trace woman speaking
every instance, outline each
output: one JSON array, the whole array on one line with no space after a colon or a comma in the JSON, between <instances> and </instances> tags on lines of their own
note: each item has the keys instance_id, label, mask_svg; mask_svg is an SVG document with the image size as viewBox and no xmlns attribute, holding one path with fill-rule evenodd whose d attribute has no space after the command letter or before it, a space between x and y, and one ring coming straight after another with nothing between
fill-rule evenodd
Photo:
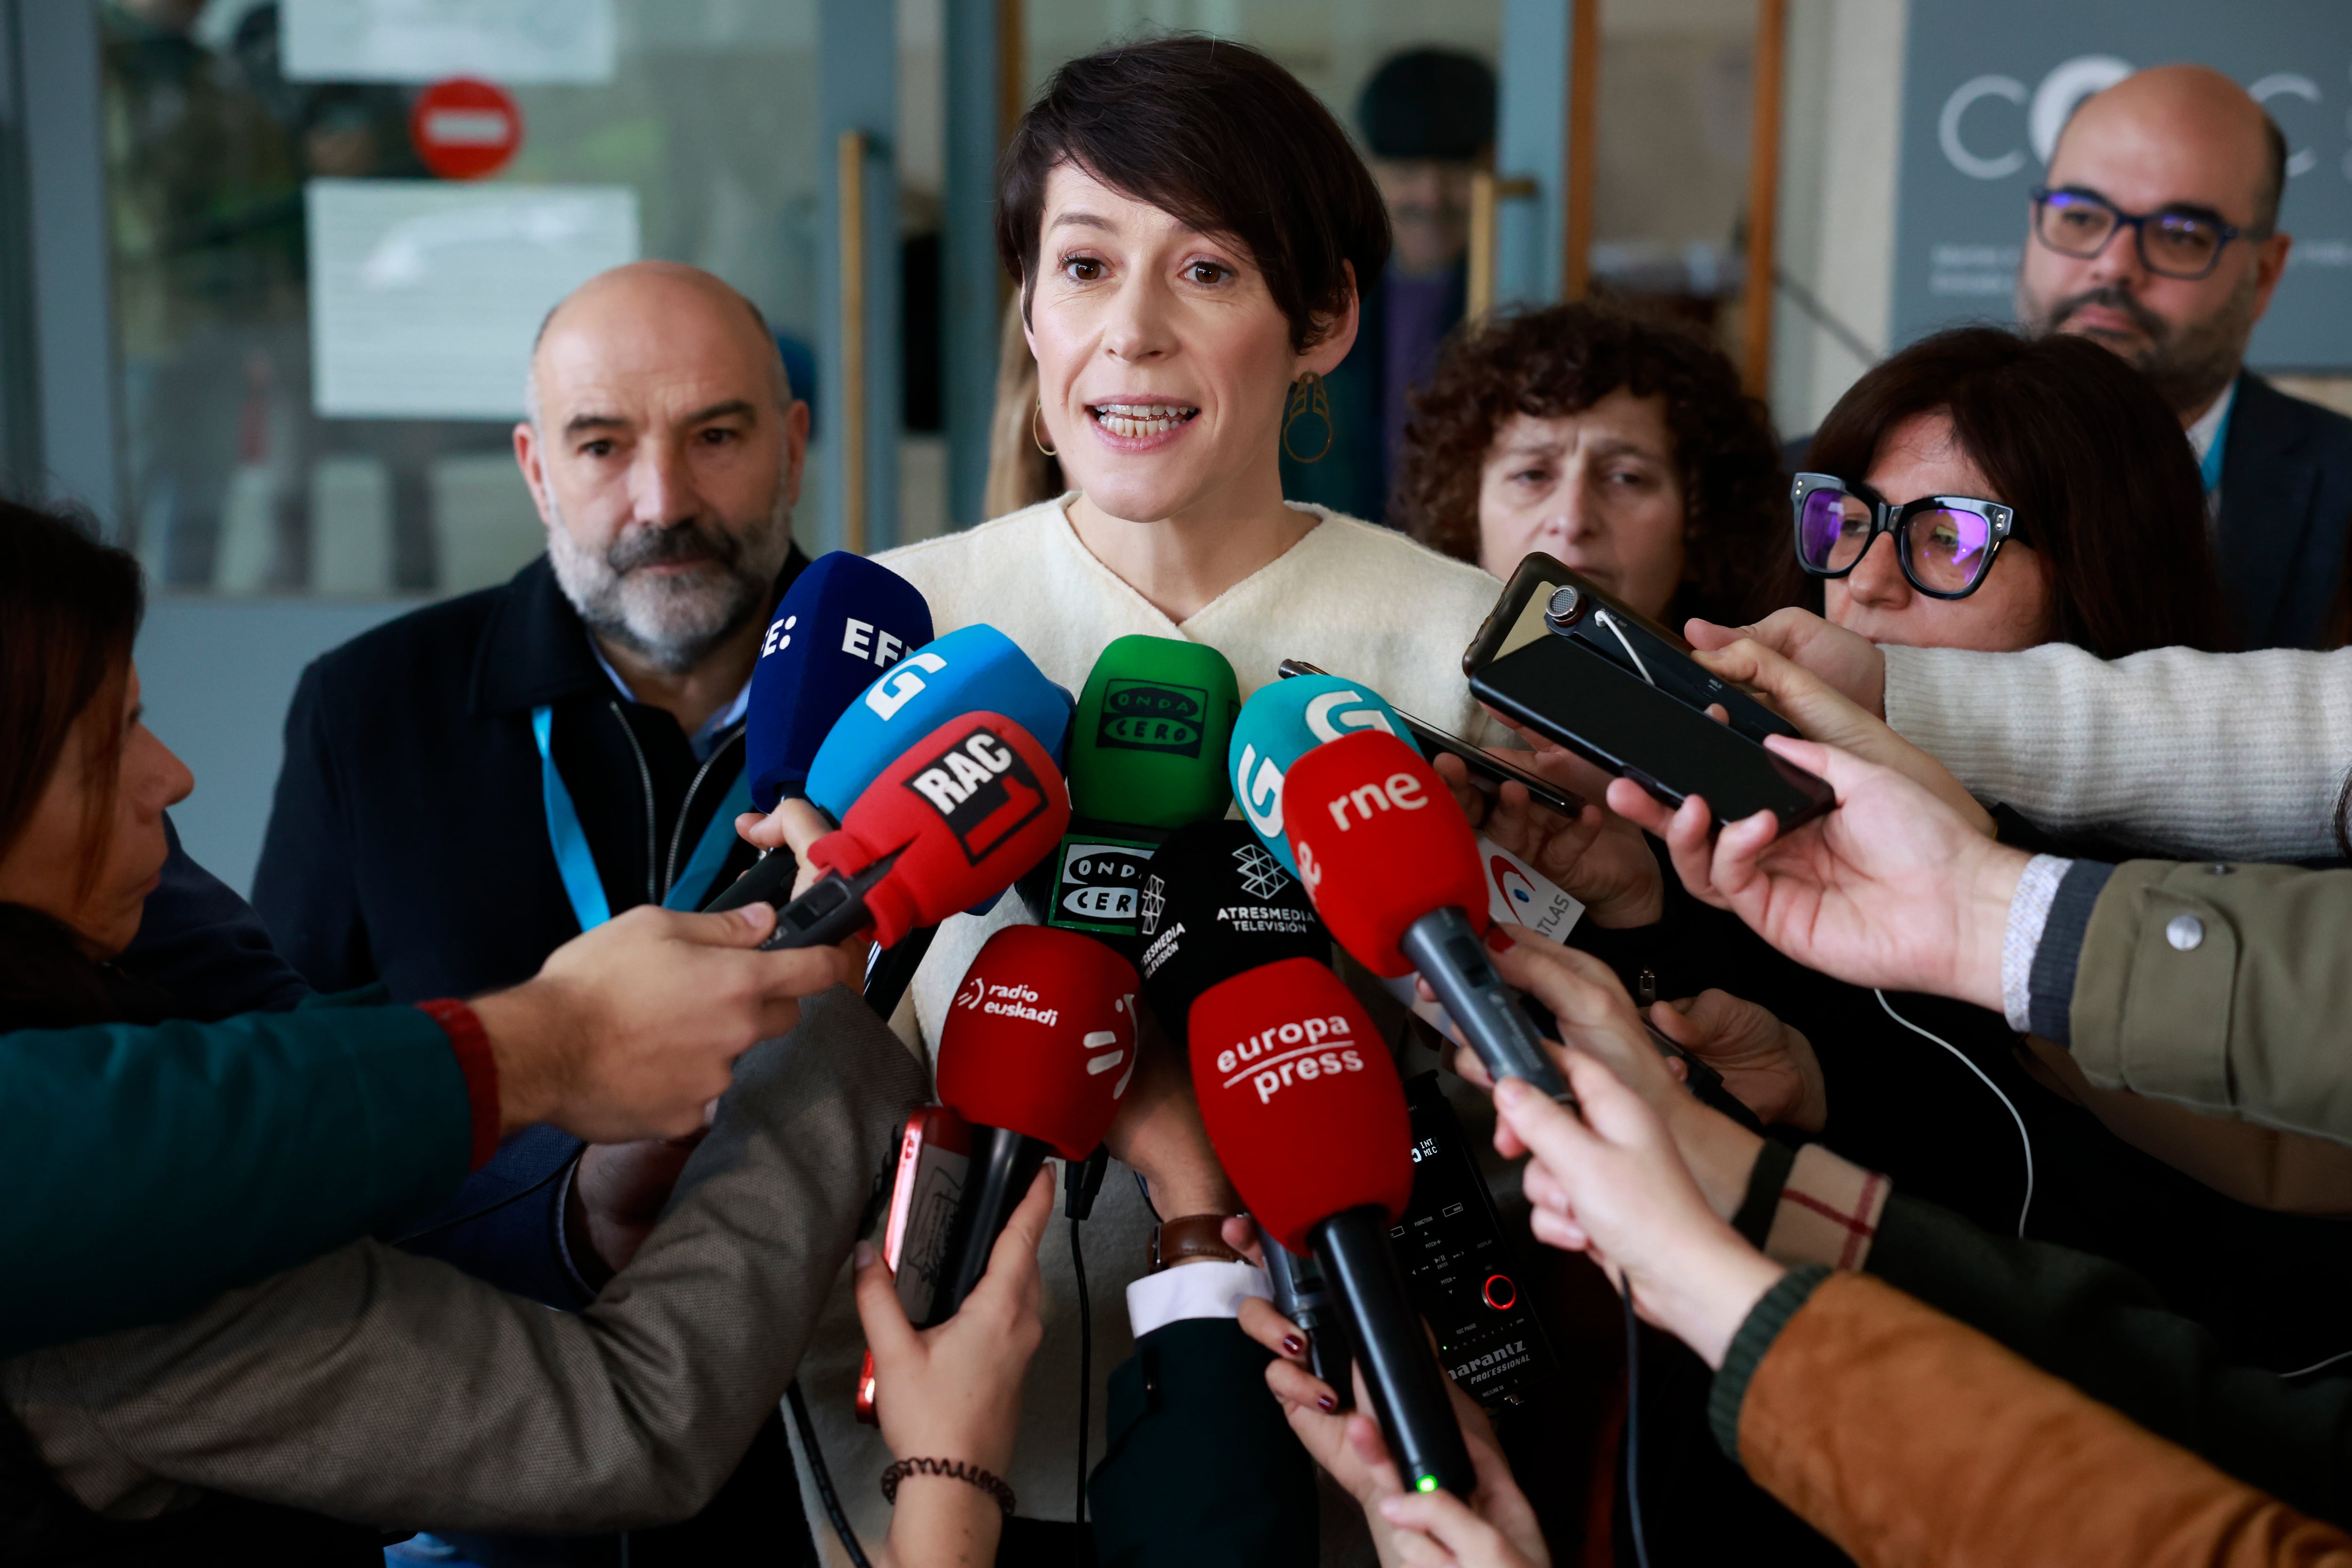
<instances>
[{"instance_id":1,"label":"woman speaking","mask_svg":"<svg viewBox=\"0 0 2352 1568\"><path fill-rule=\"evenodd\" d=\"M1320 383L1355 342L1360 281L1378 277L1389 255L1388 220L1372 181L1338 123L1304 86L1264 55L1227 41L1178 36L1110 48L1064 65L1014 131L1000 166L996 232L1039 372L1031 436L1058 459L1072 492L969 530L879 557L924 593L939 633L985 621L1014 639L1050 678L1076 691L1108 643L1131 634L1192 640L1223 653L1248 695L1295 657L1370 684L1398 707L1464 734L1500 739L1468 695L1459 660L1498 592L1494 578L1379 526L1283 500L1279 456L1314 460L1332 443ZM1046 1342L1035 1363L1013 1481L1025 1498L1070 1496L1070 1421L1077 1363L1075 1282L1059 1248L1046 1249ZM1130 1183L1110 1181L1089 1225L1097 1373L1127 1352L1118 1289L1144 1257L1151 1217ZM912 990L923 1037L934 1042L953 990L990 929L1019 917L1006 900L992 917L948 921ZM1165 1219L1214 1211L1234 1201L1200 1142L1201 1160L1158 1163L1124 1147ZM838 1468L883 1459L868 1435L843 1422L824 1439Z\"/></svg>"}]
</instances>

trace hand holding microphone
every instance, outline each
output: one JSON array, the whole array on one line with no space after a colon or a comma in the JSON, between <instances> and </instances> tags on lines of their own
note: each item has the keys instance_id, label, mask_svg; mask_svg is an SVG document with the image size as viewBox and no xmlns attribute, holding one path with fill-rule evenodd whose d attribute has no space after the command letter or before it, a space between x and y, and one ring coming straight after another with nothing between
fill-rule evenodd
<instances>
[{"instance_id":1,"label":"hand holding microphone","mask_svg":"<svg viewBox=\"0 0 2352 1568\"><path fill-rule=\"evenodd\" d=\"M972 1125L971 1159L932 1313L933 1321L951 1314L981 1278L1008 1215L1049 1153L1082 1162L1103 1142L1139 1064L1138 984L1134 969L1108 947L1086 936L1045 927L1012 925L991 935L968 970L940 1026L937 1072L940 1100Z\"/></svg>"},{"instance_id":2,"label":"hand holding microphone","mask_svg":"<svg viewBox=\"0 0 2352 1568\"><path fill-rule=\"evenodd\" d=\"M1190 1057L1203 1121L1219 1156L1262 1228L1293 1252L1313 1251L1336 1297L1390 1452L1410 1489L1470 1494L1475 1478L1444 1375L1410 1297L1388 1233L1402 1217L1412 1189L1411 1121L1392 1061L1361 1006L1326 965L1296 957L1251 971L1204 992L1192 1008Z\"/></svg>"},{"instance_id":3,"label":"hand holding microphone","mask_svg":"<svg viewBox=\"0 0 2352 1568\"><path fill-rule=\"evenodd\" d=\"M1049 850L1069 821L1064 781L1044 747L1024 728L1003 715L985 711L961 714L924 735L879 773L844 815L841 828L810 844L804 858L818 879L780 910L770 948L832 944L868 931L883 948L970 905L991 900Z\"/></svg>"},{"instance_id":4,"label":"hand holding microphone","mask_svg":"<svg viewBox=\"0 0 2352 1568\"><path fill-rule=\"evenodd\" d=\"M1420 972L1494 1079L1525 1078L1551 1098L1566 1100L1569 1092L1515 996L1496 973L1481 941L1488 925L1485 875L1470 827L1433 769L1393 735L1366 732L1316 747L1291 764L1282 787L1282 815L1302 879L1326 923L1356 960L1383 977Z\"/></svg>"}]
</instances>

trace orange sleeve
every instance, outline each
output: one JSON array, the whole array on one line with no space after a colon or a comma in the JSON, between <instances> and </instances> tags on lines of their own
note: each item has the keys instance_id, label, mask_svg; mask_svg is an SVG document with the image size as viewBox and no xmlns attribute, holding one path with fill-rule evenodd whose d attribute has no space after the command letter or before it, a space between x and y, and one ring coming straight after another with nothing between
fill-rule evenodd
<instances>
[{"instance_id":1,"label":"orange sleeve","mask_svg":"<svg viewBox=\"0 0 2352 1568\"><path fill-rule=\"evenodd\" d=\"M1739 1458L1755 1480L1867 1568L2046 1563L2074 1568L2352 1568L2352 1536L2303 1516L2032 1367L1992 1341L1871 1277L1841 1273L1826 1279L1775 1337L1749 1380L1738 1416Z\"/></svg>"}]
</instances>

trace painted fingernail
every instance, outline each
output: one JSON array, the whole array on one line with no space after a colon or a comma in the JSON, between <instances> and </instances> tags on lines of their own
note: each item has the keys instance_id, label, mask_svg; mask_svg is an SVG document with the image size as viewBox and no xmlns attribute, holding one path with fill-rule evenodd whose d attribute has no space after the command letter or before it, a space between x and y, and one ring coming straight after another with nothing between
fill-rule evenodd
<instances>
[{"instance_id":1,"label":"painted fingernail","mask_svg":"<svg viewBox=\"0 0 2352 1568\"><path fill-rule=\"evenodd\" d=\"M1320 1409L1326 1413L1336 1413L1338 1407L1335 1394L1325 1394L1318 1396L1316 1403Z\"/></svg>"},{"instance_id":2,"label":"painted fingernail","mask_svg":"<svg viewBox=\"0 0 2352 1568\"><path fill-rule=\"evenodd\" d=\"M1295 1335L1285 1335L1282 1341L1282 1347L1286 1353L1296 1356L1305 1353L1306 1347L1302 1340Z\"/></svg>"},{"instance_id":3,"label":"painted fingernail","mask_svg":"<svg viewBox=\"0 0 2352 1568\"><path fill-rule=\"evenodd\" d=\"M1497 1103L1506 1107L1516 1105L1528 1091L1525 1081L1517 1078L1505 1078L1495 1083L1494 1095Z\"/></svg>"},{"instance_id":4,"label":"painted fingernail","mask_svg":"<svg viewBox=\"0 0 2352 1568\"><path fill-rule=\"evenodd\" d=\"M872 1263L876 1256L875 1250L869 1243L861 1239L855 1245L853 1256L856 1267L862 1269Z\"/></svg>"}]
</instances>

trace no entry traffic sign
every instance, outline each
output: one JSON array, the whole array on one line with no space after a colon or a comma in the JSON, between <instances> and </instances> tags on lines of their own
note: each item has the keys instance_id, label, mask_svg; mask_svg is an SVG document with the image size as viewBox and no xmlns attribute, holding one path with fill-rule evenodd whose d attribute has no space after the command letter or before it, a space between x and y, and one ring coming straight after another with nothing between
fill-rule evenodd
<instances>
[{"instance_id":1,"label":"no entry traffic sign","mask_svg":"<svg viewBox=\"0 0 2352 1568\"><path fill-rule=\"evenodd\" d=\"M410 116L410 137L422 161L434 174L447 179L477 179L491 174L511 159L522 142L522 119L511 96L502 89L480 79L459 77L436 82L418 96Z\"/></svg>"}]
</instances>

